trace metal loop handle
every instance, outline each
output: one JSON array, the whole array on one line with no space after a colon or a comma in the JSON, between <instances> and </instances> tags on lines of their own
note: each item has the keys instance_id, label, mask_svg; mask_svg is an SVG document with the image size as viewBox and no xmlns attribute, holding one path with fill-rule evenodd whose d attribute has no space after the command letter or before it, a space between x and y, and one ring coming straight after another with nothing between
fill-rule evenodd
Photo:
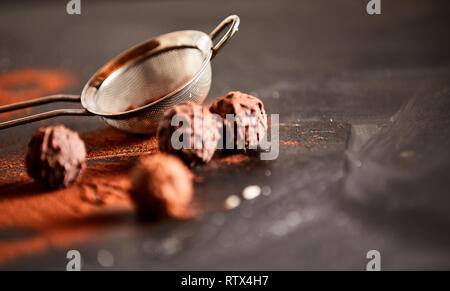
<instances>
[{"instance_id":1,"label":"metal loop handle","mask_svg":"<svg viewBox=\"0 0 450 291\"><path fill-rule=\"evenodd\" d=\"M213 40L229 25L231 26L225 34L212 49L212 54L211 58L212 60L221 48L234 34L238 29L240 21L240 18L236 15L231 15L226 18L211 32L209 36L210 36L211 40Z\"/></svg>"},{"instance_id":2,"label":"metal loop handle","mask_svg":"<svg viewBox=\"0 0 450 291\"><path fill-rule=\"evenodd\" d=\"M93 115L85 109L60 109L47 112L29 116L8 121L0 123L0 130L3 129L23 124L40 120L58 116L67 115ZM64 101L75 102L80 102L80 96L76 95L52 95L50 96L42 97L30 100L8 105L0 106L0 113L34 106L54 102Z\"/></svg>"}]
</instances>

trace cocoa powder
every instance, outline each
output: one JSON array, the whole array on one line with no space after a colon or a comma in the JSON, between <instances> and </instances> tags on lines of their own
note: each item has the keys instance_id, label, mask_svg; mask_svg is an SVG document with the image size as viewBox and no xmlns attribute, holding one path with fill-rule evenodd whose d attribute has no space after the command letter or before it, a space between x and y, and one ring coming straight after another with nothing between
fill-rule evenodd
<instances>
[{"instance_id":1,"label":"cocoa powder","mask_svg":"<svg viewBox=\"0 0 450 291\"><path fill-rule=\"evenodd\" d=\"M58 70L50 69L24 68L26 69L11 71L0 75L0 105L5 105L40 97L51 94L61 93L75 82L75 77L70 73ZM14 111L2 113L0 117L1 120L6 120L16 116L21 116L25 113L29 113L33 110L30 107L21 111Z\"/></svg>"}]
</instances>

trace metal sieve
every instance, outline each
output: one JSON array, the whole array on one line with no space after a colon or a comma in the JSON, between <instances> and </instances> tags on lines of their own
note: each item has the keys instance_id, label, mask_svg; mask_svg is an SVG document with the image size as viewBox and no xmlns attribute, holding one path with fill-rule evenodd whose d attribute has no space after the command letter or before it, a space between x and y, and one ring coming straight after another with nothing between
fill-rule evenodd
<instances>
[{"instance_id":1,"label":"metal sieve","mask_svg":"<svg viewBox=\"0 0 450 291\"><path fill-rule=\"evenodd\" d=\"M72 95L52 95L0 107L0 113L47 103L61 101L81 102L83 109L59 109L0 123L0 129L58 116L67 115L95 115L100 116L111 126L130 133L149 134L154 133L161 117L166 110L185 101L197 103L202 103L209 91L211 84L211 67L210 62L224 45L234 34L238 29L240 20L238 16L232 15L223 20L209 35L199 31L190 30L168 33L142 43L124 52L104 66L93 75L84 87L80 96ZM229 25L229 28L217 43L213 45L213 40Z\"/></svg>"}]
</instances>

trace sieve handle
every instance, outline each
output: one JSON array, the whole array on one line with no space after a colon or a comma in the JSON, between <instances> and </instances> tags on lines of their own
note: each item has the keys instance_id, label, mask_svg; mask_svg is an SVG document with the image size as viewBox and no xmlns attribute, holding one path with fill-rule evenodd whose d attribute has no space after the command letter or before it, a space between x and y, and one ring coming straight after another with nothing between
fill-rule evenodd
<instances>
[{"instance_id":1,"label":"sieve handle","mask_svg":"<svg viewBox=\"0 0 450 291\"><path fill-rule=\"evenodd\" d=\"M64 95L61 94L57 95L52 95L33 99L8 105L0 106L0 113L5 112L16 110L29 107L48 103L62 101L76 102L80 102L80 96L78 95Z\"/></svg>"},{"instance_id":2,"label":"sieve handle","mask_svg":"<svg viewBox=\"0 0 450 291\"><path fill-rule=\"evenodd\" d=\"M25 117L0 123L0 130L11 127L36 121L63 115L93 115L85 109L60 109L47 112ZM80 101L80 96L74 95L52 95L50 96L43 97L8 105L0 106L0 113L6 112L29 107L48 103L61 101L78 102Z\"/></svg>"},{"instance_id":3,"label":"sieve handle","mask_svg":"<svg viewBox=\"0 0 450 291\"><path fill-rule=\"evenodd\" d=\"M221 48L234 34L238 29L240 21L240 18L236 15L231 15L226 18L211 32L209 36L210 36L211 40L214 40L226 27L230 25L230 27L228 30L220 40L213 46L211 59L213 59L218 52Z\"/></svg>"}]
</instances>

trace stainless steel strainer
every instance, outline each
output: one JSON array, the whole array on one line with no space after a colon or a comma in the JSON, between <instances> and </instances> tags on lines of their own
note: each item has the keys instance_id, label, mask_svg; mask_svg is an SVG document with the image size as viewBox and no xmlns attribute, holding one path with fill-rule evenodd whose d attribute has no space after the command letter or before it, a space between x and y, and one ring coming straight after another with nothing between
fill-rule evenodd
<instances>
[{"instance_id":1,"label":"stainless steel strainer","mask_svg":"<svg viewBox=\"0 0 450 291\"><path fill-rule=\"evenodd\" d=\"M44 97L9 105L0 106L0 113L4 112L51 102L62 101L81 102L83 109L60 109L0 123L0 129L11 127L26 123L63 115L99 115L110 125L118 129L131 133L150 134L155 132L159 120L164 112L171 107L185 101L202 103L209 91L211 83L211 67L210 62L222 47L234 34L238 29L240 19L237 15L232 15L223 20L209 35L199 31L188 30L169 33L142 43L126 51L105 65L91 77L85 86L80 96L72 95L55 95ZM214 46L213 41L228 25L229 28L220 40Z\"/></svg>"}]
</instances>

